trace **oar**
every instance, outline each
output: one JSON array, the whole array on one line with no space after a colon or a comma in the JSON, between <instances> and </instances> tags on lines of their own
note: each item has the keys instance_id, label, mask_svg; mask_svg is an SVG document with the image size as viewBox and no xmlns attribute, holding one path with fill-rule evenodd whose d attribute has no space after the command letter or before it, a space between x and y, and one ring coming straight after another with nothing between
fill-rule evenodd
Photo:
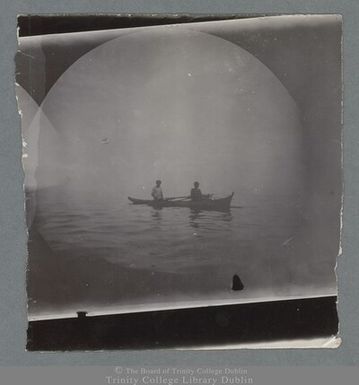
<instances>
[{"instance_id":1,"label":"oar","mask_svg":"<svg viewBox=\"0 0 359 385\"><path fill-rule=\"evenodd\" d=\"M165 198L165 200L169 200L182 199L188 199L191 197L187 196L181 196L179 197L173 197Z\"/></svg>"},{"instance_id":2,"label":"oar","mask_svg":"<svg viewBox=\"0 0 359 385\"><path fill-rule=\"evenodd\" d=\"M192 198L189 196L188 196L182 196L178 197L171 197L163 199L165 200L173 200L179 199L183 200ZM204 199L209 198L210 198L215 194L207 194L203 195Z\"/></svg>"}]
</instances>

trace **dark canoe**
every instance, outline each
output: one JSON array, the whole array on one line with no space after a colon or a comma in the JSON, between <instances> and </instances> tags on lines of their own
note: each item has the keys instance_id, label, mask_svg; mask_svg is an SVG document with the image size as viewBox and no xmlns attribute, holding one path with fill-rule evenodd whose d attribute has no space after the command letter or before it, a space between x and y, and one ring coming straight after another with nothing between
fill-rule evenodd
<instances>
[{"instance_id":1,"label":"dark canoe","mask_svg":"<svg viewBox=\"0 0 359 385\"><path fill-rule=\"evenodd\" d=\"M230 206L234 193L226 197L218 199L204 199L200 201L182 200L166 200L159 201L149 200L145 200L128 197L131 202L136 205L148 205L156 208L171 207L185 207L190 208L196 210L217 210L221 211L225 210L229 210Z\"/></svg>"}]
</instances>

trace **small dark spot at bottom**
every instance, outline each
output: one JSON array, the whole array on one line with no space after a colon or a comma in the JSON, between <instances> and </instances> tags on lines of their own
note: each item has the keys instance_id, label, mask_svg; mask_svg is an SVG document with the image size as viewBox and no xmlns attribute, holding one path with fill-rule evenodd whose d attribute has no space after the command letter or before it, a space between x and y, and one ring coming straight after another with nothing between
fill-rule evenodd
<instances>
[{"instance_id":1,"label":"small dark spot at bottom","mask_svg":"<svg viewBox=\"0 0 359 385\"><path fill-rule=\"evenodd\" d=\"M237 274L236 273L233 277L232 282L232 290L236 291L243 290L244 288L244 286L241 280Z\"/></svg>"}]
</instances>

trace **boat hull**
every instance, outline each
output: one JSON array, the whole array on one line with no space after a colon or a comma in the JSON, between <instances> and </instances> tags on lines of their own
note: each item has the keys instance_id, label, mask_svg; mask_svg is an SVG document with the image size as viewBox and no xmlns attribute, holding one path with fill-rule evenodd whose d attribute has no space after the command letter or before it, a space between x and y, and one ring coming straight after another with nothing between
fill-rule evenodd
<instances>
[{"instance_id":1,"label":"boat hull","mask_svg":"<svg viewBox=\"0 0 359 385\"><path fill-rule=\"evenodd\" d=\"M182 207L189 208L195 210L213 210L220 211L229 210L232 199L234 194L232 194L226 197L218 199L204 199L200 201L182 200L165 200L159 201L149 200L145 200L128 197L131 202L136 205L146 205L151 206L155 208L172 207Z\"/></svg>"}]
</instances>

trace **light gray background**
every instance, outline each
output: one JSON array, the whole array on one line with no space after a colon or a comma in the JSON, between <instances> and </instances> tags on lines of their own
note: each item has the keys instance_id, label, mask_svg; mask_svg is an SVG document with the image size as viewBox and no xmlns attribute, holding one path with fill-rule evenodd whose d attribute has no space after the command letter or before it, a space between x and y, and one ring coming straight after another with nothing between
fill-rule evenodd
<instances>
[{"instance_id":1,"label":"light gray background","mask_svg":"<svg viewBox=\"0 0 359 385\"><path fill-rule=\"evenodd\" d=\"M136 366L143 364L195 366L202 365L212 366L281 365L332 365L339 364L352 365L359 363L358 284L359 262L357 258L358 242L358 221L359 155L357 150L359 141L358 76L359 56L358 52L359 18L359 3L355 0L306 0L257 0L209 1L134 0L124 1L84 0L70 1L44 0L32 1L0 0L1 45L0 76L1 97L0 144L0 254L1 261L0 278L0 365L16 366L35 365L116 365ZM26 330L25 281L26 234L23 207L20 122L15 101L14 80L14 57L16 50L16 15L30 13L75 13L200 13L204 14L239 13L279 14L284 13L342 13L344 20L344 101L345 105L344 124L344 162L345 194L343 240L343 256L338 260L340 326L343 345L337 350L228 351L220 352L153 351L70 353L25 353Z\"/></svg>"}]
</instances>

